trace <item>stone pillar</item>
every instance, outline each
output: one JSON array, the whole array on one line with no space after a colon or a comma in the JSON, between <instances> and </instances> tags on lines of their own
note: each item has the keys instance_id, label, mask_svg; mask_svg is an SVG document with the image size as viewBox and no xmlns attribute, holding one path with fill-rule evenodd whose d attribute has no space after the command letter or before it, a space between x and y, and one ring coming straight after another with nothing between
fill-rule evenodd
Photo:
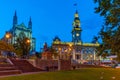
<instances>
[{"instance_id":1,"label":"stone pillar","mask_svg":"<svg viewBox=\"0 0 120 80\"><path fill-rule=\"evenodd\" d=\"M81 49L81 60L83 60L83 51Z\"/></svg>"},{"instance_id":2,"label":"stone pillar","mask_svg":"<svg viewBox=\"0 0 120 80\"><path fill-rule=\"evenodd\" d=\"M96 60L96 54L94 49L94 60Z\"/></svg>"},{"instance_id":3,"label":"stone pillar","mask_svg":"<svg viewBox=\"0 0 120 80\"><path fill-rule=\"evenodd\" d=\"M58 61L58 70L71 70L71 61L69 60L64 60L62 59Z\"/></svg>"},{"instance_id":4,"label":"stone pillar","mask_svg":"<svg viewBox=\"0 0 120 80\"><path fill-rule=\"evenodd\" d=\"M73 53L72 58L74 60L76 60L76 56L75 49L73 49Z\"/></svg>"},{"instance_id":5,"label":"stone pillar","mask_svg":"<svg viewBox=\"0 0 120 80\"><path fill-rule=\"evenodd\" d=\"M58 71L61 70L61 61L62 60L58 59Z\"/></svg>"}]
</instances>

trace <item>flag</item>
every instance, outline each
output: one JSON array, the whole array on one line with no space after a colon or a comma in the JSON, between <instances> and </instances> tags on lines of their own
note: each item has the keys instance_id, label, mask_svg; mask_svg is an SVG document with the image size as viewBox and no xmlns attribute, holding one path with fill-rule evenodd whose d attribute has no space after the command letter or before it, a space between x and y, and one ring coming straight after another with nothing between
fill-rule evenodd
<instances>
[{"instance_id":1,"label":"flag","mask_svg":"<svg viewBox=\"0 0 120 80\"><path fill-rule=\"evenodd\" d=\"M77 6L77 3L75 3L74 6Z\"/></svg>"}]
</instances>

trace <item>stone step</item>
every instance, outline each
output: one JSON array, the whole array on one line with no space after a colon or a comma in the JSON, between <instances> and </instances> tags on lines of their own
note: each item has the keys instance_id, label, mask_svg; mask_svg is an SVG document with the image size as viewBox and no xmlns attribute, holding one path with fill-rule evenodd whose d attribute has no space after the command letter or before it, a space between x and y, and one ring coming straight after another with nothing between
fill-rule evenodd
<instances>
[{"instance_id":1,"label":"stone step","mask_svg":"<svg viewBox=\"0 0 120 80\"><path fill-rule=\"evenodd\" d=\"M0 76L9 75L17 74L21 74L22 73L21 70L6 70L4 71L0 71Z\"/></svg>"},{"instance_id":2,"label":"stone step","mask_svg":"<svg viewBox=\"0 0 120 80\"><path fill-rule=\"evenodd\" d=\"M9 70L16 70L18 68L14 67L0 67L0 71Z\"/></svg>"},{"instance_id":3,"label":"stone step","mask_svg":"<svg viewBox=\"0 0 120 80\"><path fill-rule=\"evenodd\" d=\"M12 63L16 66L19 67L17 68L23 72L23 73L28 72L34 72L43 71L43 70L35 67L30 63L26 60L19 60L11 59Z\"/></svg>"},{"instance_id":4,"label":"stone step","mask_svg":"<svg viewBox=\"0 0 120 80\"><path fill-rule=\"evenodd\" d=\"M7 64L0 64L0 67L13 67L15 65Z\"/></svg>"}]
</instances>

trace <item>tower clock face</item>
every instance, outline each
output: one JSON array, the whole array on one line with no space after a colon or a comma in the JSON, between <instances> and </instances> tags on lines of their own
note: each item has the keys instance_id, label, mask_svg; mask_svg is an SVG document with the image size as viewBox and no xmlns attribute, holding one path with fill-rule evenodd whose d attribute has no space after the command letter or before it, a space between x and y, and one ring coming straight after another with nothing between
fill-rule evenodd
<instances>
[{"instance_id":1,"label":"tower clock face","mask_svg":"<svg viewBox=\"0 0 120 80\"><path fill-rule=\"evenodd\" d=\"M77 36L79 36L78 32L76 35Z\"/></svg>"}]
</instances>

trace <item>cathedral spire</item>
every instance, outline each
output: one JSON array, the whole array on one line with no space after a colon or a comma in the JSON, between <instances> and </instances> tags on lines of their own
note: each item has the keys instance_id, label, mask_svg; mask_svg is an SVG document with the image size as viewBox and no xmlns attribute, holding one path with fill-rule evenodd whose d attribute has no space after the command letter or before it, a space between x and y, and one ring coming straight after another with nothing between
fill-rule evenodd
<instances>
[{"instance_id":1,"label":"cathedral spire","mask_svg":"<svg viewBox=\"0 0 120 80\"><path fill-rule=\"evenodd\" d=\"M16 9L13 17L13 26L17 25L17 16Z\"/></svg>"},{"instance_id":2,"label":"cathedral spire","mask_svg":"<svg viewBox=\"0 0 120 80\"><path fill-rule=\"evenodd\" d=\"M32 29L32 22L31 17L30 15L30 19L28 23L28 28Z\"/></svg>"},{"instance_id":3,"label":"cathedral spire","mask_svg":"<svg viewBox=\"0 0 120 80\"><path fill-rule=\"evenodd\" d=\"M13 15L18 16L16 15L16 11L15 9L15 14Z\"/></svg>"}]
</instances>

